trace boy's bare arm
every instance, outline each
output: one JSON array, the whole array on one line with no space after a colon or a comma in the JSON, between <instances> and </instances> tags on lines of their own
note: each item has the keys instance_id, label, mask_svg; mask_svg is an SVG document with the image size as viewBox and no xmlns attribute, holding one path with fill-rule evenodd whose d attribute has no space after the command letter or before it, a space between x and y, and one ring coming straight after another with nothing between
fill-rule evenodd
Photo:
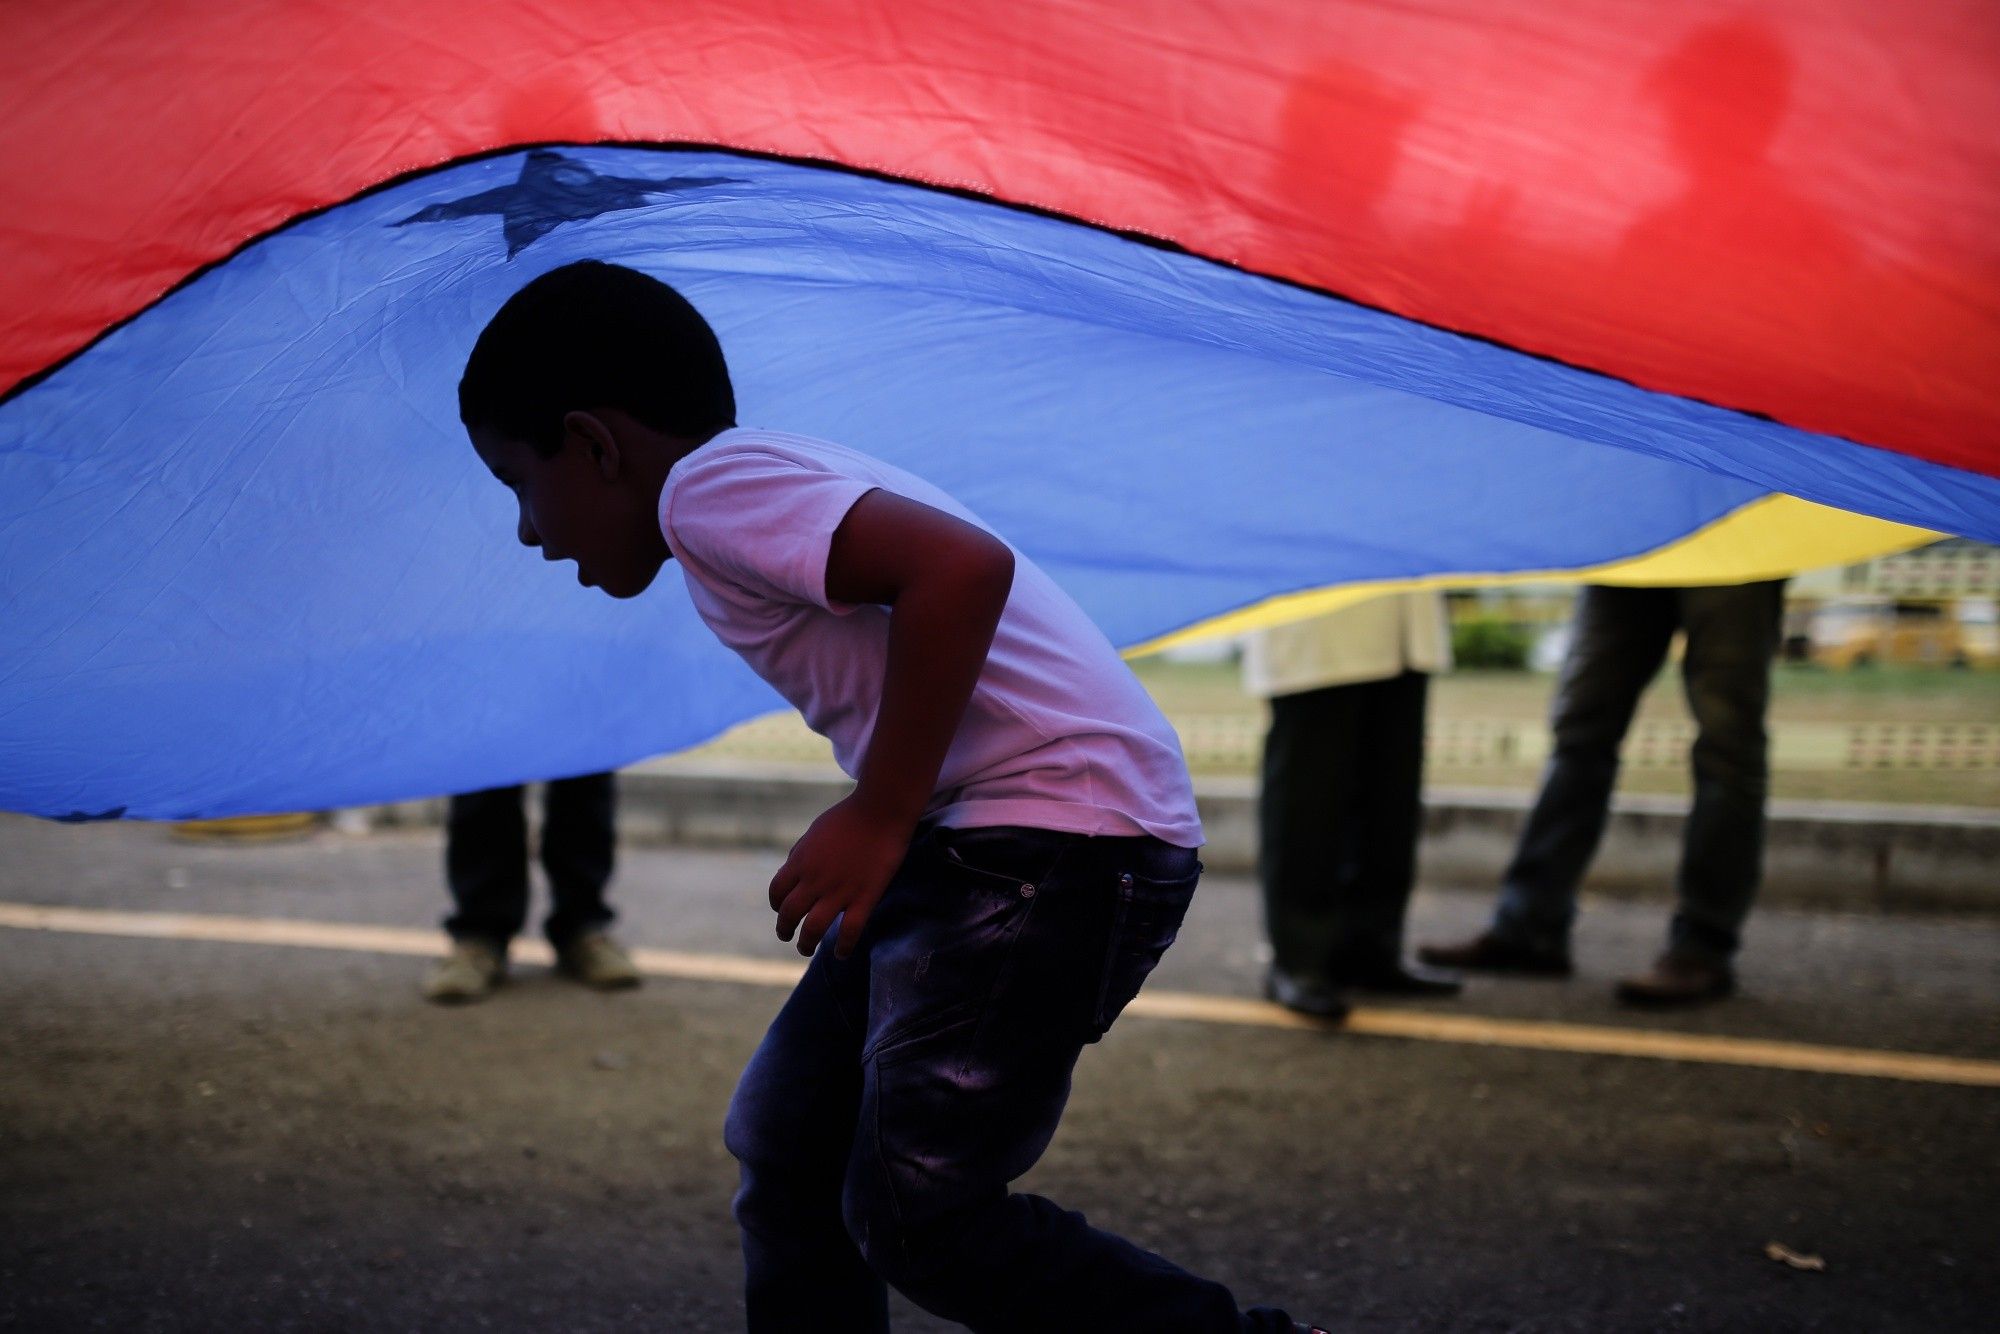
<instances>
[{"instance_id":1,"label":"boy's bare arm","mask_svg":"<svg viewBox=\"0 0 2000 1334\"><path fill-rule=\"evenodd\" d=\"M1015 558L1006 545L983 530L918 502L877 489L856 502L832 537L825 587L834 600L891 606L886 672L879 712L854 792L821 815L798 842L769 887L780 938L789 940L797 928L799 952L810 956L836 916L844 915L835 950L841 958L851 953L876 902L906 853L985 661L1012 584Z\"/></svg>"}]
</instances>

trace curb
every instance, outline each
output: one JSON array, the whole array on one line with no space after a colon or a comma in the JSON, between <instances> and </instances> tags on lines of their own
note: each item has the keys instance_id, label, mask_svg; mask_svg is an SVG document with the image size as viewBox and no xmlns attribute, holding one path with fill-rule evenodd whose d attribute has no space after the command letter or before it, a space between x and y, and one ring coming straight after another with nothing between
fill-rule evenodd
<instances>
[{"instance_id":1,"label":"curb","mask_svg":"<svg viewBox=\"0 0 2000 1334\"><path fill-rule=\"evenodd\" d=\"M1769 807L1762 903L1852 912L2000 914L2000 813L1979 808L1886 806L1773 801ZM837 771L819 765L672 760L646 762L620 774L619 823L621 837L640 842L716 847L787 848L820 812L850 791L851 783ZM1487 889L1495 885L1525 818L1532 793L1512 790L1428 788L1419 866L1423 884ZM1664 900L1670 898L1687 814L1685 799L1637 796L1616 798L1603 844L1590 870L1585 892ZM1196 796L1209 841L1203 855L1210 870L1230 874L1254 872L1256 839L1255 780L1246 776L1197 779ZM443 798L369 808L341 817L349 827L441 824Z\"/></svg>"}]
</instances>

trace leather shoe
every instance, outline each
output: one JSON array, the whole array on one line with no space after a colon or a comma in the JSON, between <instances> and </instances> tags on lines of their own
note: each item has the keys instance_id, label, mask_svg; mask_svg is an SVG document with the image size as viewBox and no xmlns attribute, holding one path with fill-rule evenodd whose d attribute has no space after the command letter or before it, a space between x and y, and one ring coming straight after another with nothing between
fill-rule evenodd
<instances>
[{"instance_id":1,"label":"leather shoe","mask_svg":"<svg viewBox=\"0 0 2000 1334\"><path fill-rule=\"evenodd\" d=\"M1507 940L1488 931L1462 943L1420 946L1416 956L1425 964L1449 968L1557 977L1570 976L1574 969L1566 951L1544 949Z\"/></svg>"},{"instance_id":2,"label":"leather shoe","mask_svg":"<svg viewBox=\"0 0 2000 1334\"><path fill-rule=\"evenodd\" d=\"M1294 1012L1329 1021L1338 1021L1346 1018L1351 1008L1335 984L1327 980L1293 975L1273 966L1266 976L1265 991L1269 999Z\"/></svg>"},{"instance_id":3,"label":"leather shoe","mask_svg":"<svg viewBox=\"0 0 2000 1334\"><path fill-rule=\"evenodd\" d=\"M1727 997L1736 989L1733 971L1727 964L1669 951L1659 957L1648 972L1621 980L1616 988L1617 999L1629 1005L1660 1007L1692 1005Z\"/></svg>"},{"instance_id":4,"label":"leather shoe","mask_svg":"<svg viewBox=\"0 0 2000 1334\"><path fill-rule=\"evenodd\" d=\"M1463 983L1458 977L1424 968L1407 967L1392 958L1370 964L1334 969L1333 976L1338 985L1345 988L1382 995L1413 997L1432 997L1457 995L1463 990Z\"/></svg>"}]
</instances>

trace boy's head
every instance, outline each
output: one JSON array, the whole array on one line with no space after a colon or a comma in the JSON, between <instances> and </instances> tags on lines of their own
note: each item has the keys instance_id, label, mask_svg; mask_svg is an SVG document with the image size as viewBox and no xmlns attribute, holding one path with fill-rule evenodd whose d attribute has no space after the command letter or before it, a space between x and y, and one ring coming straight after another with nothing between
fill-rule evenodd
<instances>
[{"instance_id":1,"label":"boy's head","mask_svg":"<svg viewBox=\"0 0 2000 1334\"><path fill-rule=\"evenodd\" d=\"M547 272L517 291L492 318L476 342L459 385L460 416L481 458L518 497L520 541L543 549L546 559L575 559L580 581L621 598L644 591L668 555L655 512L666 469L677 456L735 424L735 397L717 337L698 311L671 287L635 270L587 260Z\"/></svg>"}]
</instances>

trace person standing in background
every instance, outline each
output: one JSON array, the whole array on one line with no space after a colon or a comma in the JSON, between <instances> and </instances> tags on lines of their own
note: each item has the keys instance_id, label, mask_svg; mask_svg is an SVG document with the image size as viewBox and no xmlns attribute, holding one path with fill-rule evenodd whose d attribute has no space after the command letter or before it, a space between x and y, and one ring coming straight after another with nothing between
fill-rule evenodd
<instances>
[{"instance_id":1,"label":"person standing in background","mask_svg":"<svg viewBox=\"0 0 2000 1334\"><path fill-rule=\"evenodd\" d=\"M1677 632L1686 635L1681 668L1686 698L1698 730L1691 757L1694 795L1686 825L1668 945L1650 970L1617 983L1618 1000L1641 1006L1693 1005L1725 997L1735 990L1734 959L1761 877L1769 770L1766 722L1773 662L1781 637L1784 580L1694 588L1585 586L1578 599L1573 635L1551 711L1554 746L1539 793L1502 880L1499 900L1488 928L1468 941L1424 945L1418 956L1431 964L1496 972L1566 977L1572 970L1569 942L1581 881L1604 833L1619 765L1619 749L1642 693L1659 671Z\"/></svg>"},{"instance_id":2,"label":"person standing in background","mask_svg":"<svg viewBox=\"0 0 2000 1334\"><path fill-rule=\"evenodd\" d=\"M1273 957L1265 986L1270 998L1295 1011L1333 1020L1346 1016L1350 990L1401 995L1449 995L1461 989L1456 978L1407 967L1402 960L1404 921L1415 878L1427 692L1430 674L1451 667L1450 641L1440 594L1428 590L1380 596L1332 613L1253 634L1244 646L1243 677L1247 692L1270 700L1271 721L1263 752L1258 866Z\"/></svg>"},{"instance_id":3,"label":"person standing in background","mask_svg":"<svg viewBox=\"0 0 2000 1334\"><path fill-rule=\"evenodd\" d=\"M483 1000L505 977L508 947L527 922L529 894L528 834L522 786L506 786L453 796L447 823L446 872L455 910L445 923L453 948L434 965L423 986L426 999L446 1004ZM552 904L544 930L557 955L557 971L597 990L637 987L641 977L629 956L607 932L615 915L605 900L615 858L615 776L609 772L553 780L545 785L540 858L548 879Z\"/></svg>"}]
</instances>

